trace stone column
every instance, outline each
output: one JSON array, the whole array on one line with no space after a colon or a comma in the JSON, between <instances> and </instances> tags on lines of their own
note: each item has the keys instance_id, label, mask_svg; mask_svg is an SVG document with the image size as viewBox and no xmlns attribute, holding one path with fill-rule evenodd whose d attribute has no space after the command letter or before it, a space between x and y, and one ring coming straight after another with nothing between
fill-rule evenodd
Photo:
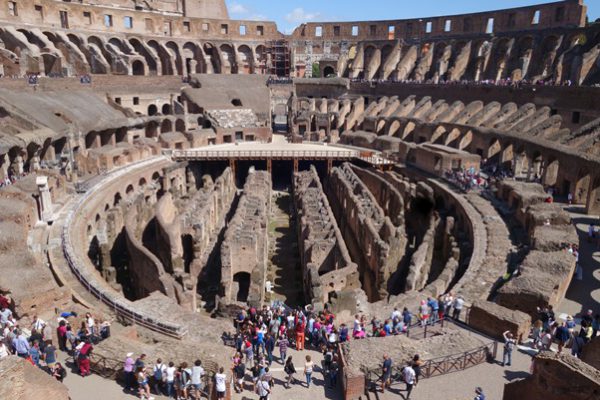
<instances>
[{"instance_id":1,"label":"stone column","mask_svg":"<svg viewBox=\"0 0 600 400\"><path fill-rule=\"evenodd\" d=\"M53 214L53 208L51 196L48 185L48 178L45 176L38 176L36 179L36 184L38 188L39 194L38 204L39 210L39 215L42 222L48 222L52 220Z\"/></svg>"}]
</instances>

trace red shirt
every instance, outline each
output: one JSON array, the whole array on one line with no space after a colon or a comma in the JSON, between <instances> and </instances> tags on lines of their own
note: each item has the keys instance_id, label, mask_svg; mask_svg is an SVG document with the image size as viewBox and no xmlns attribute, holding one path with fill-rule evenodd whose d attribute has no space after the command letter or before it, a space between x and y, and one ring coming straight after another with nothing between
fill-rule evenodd
<instances>
[{"instance_id":1,"label":"red shirt","mask_svg":"<svg viewBox=\"0 0 600 400\"><path fill-rule=\"evenodd\" d=\"M62 325L57 328L57 331L60 337L65 337L66 335L67 329L66 325Z\"/></svg>"}]
</instances>

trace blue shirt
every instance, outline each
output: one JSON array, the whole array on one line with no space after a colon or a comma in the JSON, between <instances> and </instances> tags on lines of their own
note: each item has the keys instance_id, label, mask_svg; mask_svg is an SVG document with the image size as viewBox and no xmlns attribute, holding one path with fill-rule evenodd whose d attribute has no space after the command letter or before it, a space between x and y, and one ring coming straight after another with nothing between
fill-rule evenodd
<instances>
[{"instance_id":1,"label":"blue shirt","mask_svg":"<svg viewBox=\"0 0 600 400\"><path fill-rule=\"evenodd\" d=\"M25 337L21 334L13 340L13 347L15 348L16 352L20 354L24 354L29 353L30 347L29 343Z\"/></svg>"},{"instance_id":2,"label":"blue shirt","mask_svg":"<svg viewBox=\"0 0 600 400\"><path fill-rule=\"evenodd\" d=\"M434 311L436 311L440 308L439 307L437 300L433 299L431 299L428 303L429 307Z\"/></svg>"}]
</instances>

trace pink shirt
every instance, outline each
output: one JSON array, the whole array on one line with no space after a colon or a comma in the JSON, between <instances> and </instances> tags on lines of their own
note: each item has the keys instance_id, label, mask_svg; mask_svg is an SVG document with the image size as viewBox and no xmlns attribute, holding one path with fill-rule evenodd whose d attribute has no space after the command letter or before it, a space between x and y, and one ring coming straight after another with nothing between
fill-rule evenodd
<instances>
[{"instance_id":1,"label":"pink shirt","mask_svg":"<svg viewBox=\"0 0 600 400\"><path fill-rule=\"evenodd\" d=\"M135 364L133 359L129 357L125 360L123 371L124 369L124 372L132 372L133 370L134 364Z\"/></svg>"}]
</instances>

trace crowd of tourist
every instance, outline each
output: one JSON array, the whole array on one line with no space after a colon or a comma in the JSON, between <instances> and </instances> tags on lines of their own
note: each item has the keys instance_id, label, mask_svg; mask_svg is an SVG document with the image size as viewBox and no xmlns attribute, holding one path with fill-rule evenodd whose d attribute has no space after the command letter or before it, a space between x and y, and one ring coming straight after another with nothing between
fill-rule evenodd
<instances>
[{"instance_id":1,"label":"crowd of tourist","mask_svg":"<svg viewBox=\"0 0 600 400\"><path fill-rule=\"evenodd\" d=\"M574 81L568 80L557 82L551 79L545 80L542 79L533 81L525 79L521 80L514 80L510 78L506 78L495 80L491 79L475 80L456 80L434 79L421 80L413 79L405 79L401 80L395 79L373 79L369 80L362 78L352 78L351 81L355 83L386 84L413 84L458 85L481 86L500 86L520 88L526 87L545 86L565 86L569 87L574 85Z\"/></svg>"},{"instance_id":2,"label":"crowd of tourist","mask_svg":"<svg viewBox=\"0 0 600 400\"><path fill-rule=\"evenodd\" d=\"M22 174L14 174L5 176L3 180L0 180L0 188L6 187L11 185L27 176L28 175L27 171Z\"/></svg>"},{"instance_id":3,"label":"crowd of tourist","mask_svg":"<svg viewBox=\"0 0 600 400\"><path fill-rule=\"evenodd\" d=\"M11 302L7 297L0 295L0 326L1 330L0 343L0 359L12 354L27 360L31 364L44 370L58 380L62 382L67 374L67 370L58 360L58 350L69 354L73 360L74 368L83 376L90 375L90 357L93 350L93 344L110 336L110 323L106 321L98 324L89 312L80 322L80 325L76 325L77 313L73 312L64 312L59 315L56 322L57 328L55 328L49 323L34 315L31 323L26 325L17 320L11 308ZM58 349L54 345L58 343Z\"/></svg>"}]
</instances>

